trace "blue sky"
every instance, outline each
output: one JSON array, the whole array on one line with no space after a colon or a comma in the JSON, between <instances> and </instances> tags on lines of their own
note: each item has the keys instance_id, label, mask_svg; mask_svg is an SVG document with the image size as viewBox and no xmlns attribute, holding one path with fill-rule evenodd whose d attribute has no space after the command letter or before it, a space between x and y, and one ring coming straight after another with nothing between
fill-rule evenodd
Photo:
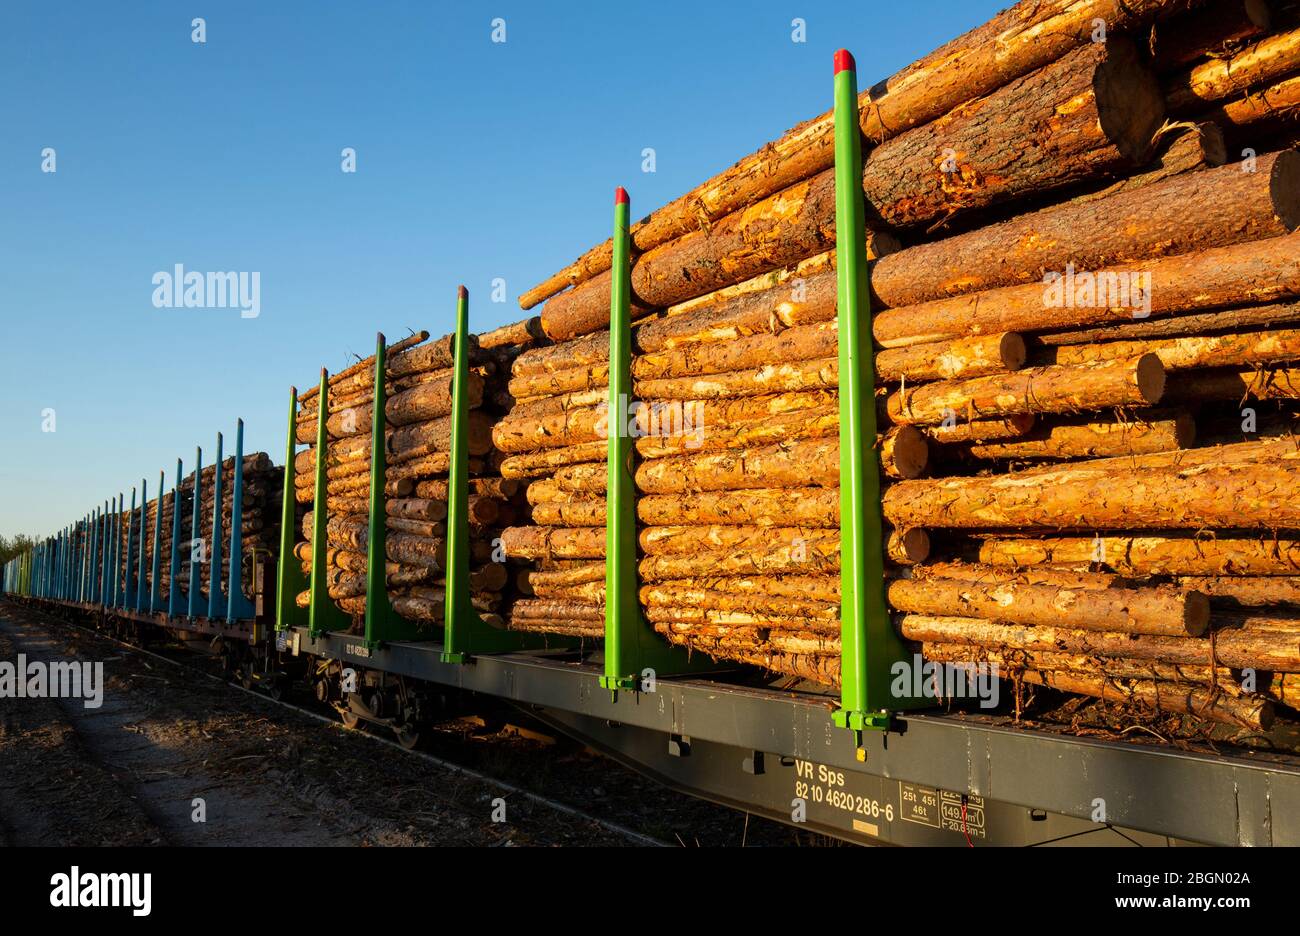
<instances>
[{"instance_id":1,"label":"blue sky","mask_svg":"<svg viewBox=\"0 0 1300 936\"><path fill-rule=\"evenodd\" d=\"M613 187L626 185L638 218L831 104L831 53L842 45L856 54L862 84L878 80L991 16L999 2L925 2L569 3L35 2L4 0L0 25L0 534L49 533L146 476L153 496L158 474L202 444L209 461L216 431L225 430L230 449L236 417L246 422L245 447L283 460L288 387L371 352L377 329L395 338L420 327L441 335L451 327L457 283L470 287L472 327L479 331L522 317L516 296L608 235ZM245 319L235 309L154 308L152 276L180 264L193 271L258 271L261 314ZM496 277L505 278L508 303L488 301ZM356 149L357 172L341 172L343 147ZM192 42L192 18L206 20L206 43ZM492 43L492 19L505 19L506 42ZM642 172L642 150L655 149L655 173ZM790 39L796 16L806 23L806 43ZM57 172L41 172L45 148L54 149ZM54 410L54 432L42 432L46 409Z\"/></svg>"}]
</instances>

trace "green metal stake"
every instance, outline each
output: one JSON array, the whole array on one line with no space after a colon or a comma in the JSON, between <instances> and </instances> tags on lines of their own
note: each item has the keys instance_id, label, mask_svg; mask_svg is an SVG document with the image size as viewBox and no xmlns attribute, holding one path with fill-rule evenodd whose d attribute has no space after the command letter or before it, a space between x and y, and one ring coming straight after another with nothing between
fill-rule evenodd
<instances>
[{"instance_id":1,"label":"green metal stake","mask_svg":"<svg viewBox=\"0 0 1300 936\"><path fill-rule=\"evenodd\" d=\"M387 518L385 497L386 475L386 341L383 333L378 333L373 380L371 457L370 468L369 511L367 529L367 582L364 644L370 650L378 649L385 642L426 637L414 623L395 613L387 594L386 575L387 554L386 537Z\"/></svg>"},{"instance_id":2,"label":"green metal stake","mask_svg":"<svg viewBox=\"0 0 1300 936\"><path fill-rule=\"evenodd\" d=\"M328 596L326 570L328 509L327 500L327 457L328 445L327 424L329 403L328 372L322 367L318 403L318 420L316 446L311 574L309 580L310 600L308 616L310 634L314 639L326 632L350 629L351 621Z\"/></svg>"},{"instance_id":3,"label":"green metal stake","mask_svg":"<svg viewBox=\"0 0 1300 936\"><path fill-rule=\"evenodd\" d=\"M307 588L307 579L294 555L296 532L296 431L298 401L296 387L291 387L291 392L283 483L282 505L277 573L276 629L282 631L298 626L308 626L308 610L297 606L296 596Z\"/></svg>"},{"instance_id":4,"label":"green metal stake","mask_svg":"<svg viewBox=\"0 0 1300 936\"><path fill-rule=\"evenodd\" d=\"M467 389L469 362L468 315L468 289L462 285L458 288L453 373L453 395L445 572L444 627L444 645L440 656L442 662L460 664L468 663L473 655L545 646L562 647L573 645L575 641L500 629L486 622L472 605L470 589L468 439L469 402Z\"/></svg>"},{"instance_id":5,"label":"green metal stake","mask_svg":"<svg viewBox=\"0 0 1300 936\"><path fill-rule=\"evenodd\" d=\"M620 186L615 193L610 324L607 484L605 643L605 672L599 683L615 697L618 690L637 690L643 682L674 673L697 672L715 668L703 655L693 657L664 641L641 617L637 583L637 548L635 492L633 477L633 439L628 424L631 413L630 234L630 203L627 192Z\"/></svg>"},{"instance_id":6,"label":"green metal stake","mask_svg":"<svg viewBox=\"0 0 1300 936\"><path fill-rule=\"evenodd\" d=\"M862 155L855 64L851 54L842 49L835 54L835 152L836 246L839 352L841 534L841 709L833 713L834 724L853 730L859 743L863 729L888 730L892 711L924 704L924 700L890 696L890 666L908 655L892 627L885 601L879 468L875 453L876 417L874 398L874 366L866 253Z\"/></svg>"}]
</instances>

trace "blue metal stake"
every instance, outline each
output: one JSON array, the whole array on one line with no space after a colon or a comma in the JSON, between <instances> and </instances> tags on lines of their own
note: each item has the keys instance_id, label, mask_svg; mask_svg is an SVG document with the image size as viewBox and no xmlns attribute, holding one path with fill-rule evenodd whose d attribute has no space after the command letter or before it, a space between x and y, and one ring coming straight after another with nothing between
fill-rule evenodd
<instances>
[{"instance_id":1,"label":"blue metal stake","mask_svg":"<svg viewBox=\"0 0 1300 936\"><path fill-rule=\"evenodd\" d=\"M212 530L212 552L210 557L209 576L208 618L215 620L220 612L225 610L227 605L222 588L222 547L223 535L222 512L223 490L223 444L222 435L219 431L217 435L217 448L214 466L214 500Z\"/></svg>"},{"instance_id":2,"label":"blue metal stake","mask_svg":"<svg viewBox=\"0 0 1300 936\"><path fill-rule=\"evenodd\" d=\"M108 602L109 541L110 509L110 501L104 501L104 514L101 524L102 545L101 552L101 569L100 580L96 592L96 599L102 607L106 607Z\"/></svg>"},{"instance_id":3,"label":"blue metal stake","mask_svg":"<svg viewBox=\"0 0 1300 936\"><path fill-rule=\"evenodd\" d=\"M190 567L188 597L188 618L193 619L198 618L198 600L200 592L200 578L201 572L199 568L203 556L204 546L201 536L201 480L202 464L201 447L196 447L196 466L194 474L191 538L190 545ZM197 561L195 546L196 542L198 544Z\"/></svg>"},{"instance_id":4,"label":"blue metal stake","mask_svg":"<svg viewBox=\"0 0 1300 936\"><path fill-rule=\"evenodd\" d=\"M132 561L134 549L134 535L135 531L134 514L136 507L136 493L133 487L131 507L126 516L126 526L127 538L123 558L124 589L122 607L126 609L133 609L135 605L135 596L136 590L132 576Z\"/></svg>"},{"instance_id":5,"label":"blue metal stake","mask_svg":"<svg viewBox=\"0 0 1300 936\"><path fill-rule=\"evenodd\" d=\"M243 422L240 418L237 423L236 451L232 487L232 510L229 554L227 621L232 623L240 619L252 619L255 615L255 610L250 600L244 595L242 587L242 540L243 452Z\"/></svg>"},{"instance_id":6,"label":"blue metal stake","mask_svg":"<svg viewBox=\"0 0 1300 936\"><path fill-rule=\"evenodd\" d=\"M169 561L169 590L167 610L169 616L180 616L182 612L182 595L178 579L180 568L180 540L182 527L180 510L181 505L182 461L179 457L176 466L176 479L173 494L173 515L172 532Z\"/></svg>"},{"instance_id":7,"label":"blue metal stake","mask_svg":"<svg viewBox=\"0 0 1300 936\"><path fill-rule=\"evenodd\" d=\"M160 558L162 513L165 477L165 472L160 470L152 552L149 610L153 612L164 610L160 599Z\"/></svg>"},{"instance_id":8,"label":"blue metal stake","mask_svg":"<svg viewBox=\"0 0 1300 936\"><path fill-rule=\"evenodd\" d=\"M99 510L97 506L92 512L92 522L90 530L87 587L85 594L85 601L92 603L98 601L97 586L99 527L100 523Z\"/></svg>"},{"instance_id":9,"label":"blue metal stake","mask_svg":"<svg viewBox=\"0 0 1300 936\"><path fill-rule=\"evenodd\" d=\"M142 613L147 605L146 599L147 517L147 480L142 477L139 531L139 540L137 581L134 606L137 613Z\"/></svg>"}]
</instances>

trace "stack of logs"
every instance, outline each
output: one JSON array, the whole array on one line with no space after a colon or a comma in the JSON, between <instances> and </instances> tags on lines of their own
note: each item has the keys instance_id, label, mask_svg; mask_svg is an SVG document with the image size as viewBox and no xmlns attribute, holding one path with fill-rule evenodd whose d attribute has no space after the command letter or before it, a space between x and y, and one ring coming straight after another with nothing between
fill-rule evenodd
<instances>
[{"instance_id":1,"label":"stack of logs","mask_svg":"<svg viewBox=\"0 0 1300 936\"><path fill-rule=\"evenodd\" d=\"M441 625L443 620L454 335L430 341L425 331L386 347L386 473L383 500L386 518L386 578L389 598L396 613L420 625ZM374 376L373 355L330 377L328 415L326 588L331 599L353 620L353 630L360 633L365 610ZM491 561L494 522L503 495L500 479L489 477L491 409L502 370L494 356L477 348L471 339L471 364L467 386L470 411L467 426L470 478L471 551L473 600L481 612L496 612L507 576L503 565ZM318 387L300 394L296 439L308 447L295 456L295 499L303 509L299 526L303 538L294 548L305 572L310 574L319 397ZM300 607L309 605L309 591L296 597Z\"/></svg>"},{"instance_id":2,"label":"stack of logs","mask_svg":"<svg viewBox=\"0 0 1300 936\"><path fill-rule=\"evenodd\" d=\"M502 531L502 544L507 557L528 563L516 576L517 592L506 620L511 629L599 639L604 634L605 528L604 501L590 493L605 490L607 447L608 335L608 331L523 351L514 361L508 389L514 400L510 412L492 428L493 444L504 456L499 465L503 477L525 486L527 525L508 526ZM539 321L534 319L522 324L529 336L539 334Z\"/></svg>"},{"instance_id":3,"label":"stack of logs","mask_svg":"<svg viewBox=\"0 0 1300 936\"><path fill-rule=\"evenodd\" d=\"M889 598L900 632L934 661L999 664L1004 677L1259 729L1300 690L1300 572L1300 446L1290 438L1300 393L1300 172L1296 123L1300 110L1300 21L1291 5L1244 0L1025 1L861 95L867 213ZM832 119L828 114L806 123L633 227L633 338L641 597L646 618L672 643L825 683L839 681L839 475ZM524 307L547 303L521 330L551 341L516 358L510 389L519 403L492 431L509 476L528 478L532 523L504 531L506 552L539 563L527 580L537 598L516 604L512 626L596 635L602 615L610 248L605 243L522 297Z\"/></svg>"},{"instance_id":4,"label":"stack of logs","mask_svg":"<svg viewBox=\"0 0 1300 936\"><path fill-rule=\"evenodd\" d=\"M283 469L275 466L265 452L244 455L243 469L240 588L251 601L254 593L253 575L255 552L273 555L278 548ZM201 471L200 532L193 533L193 473L184 477L180 486L181 532L178 548L180 562L177 583L188 599L190 582L197 565L201 615L207 615L213 541L216 466L210 465ZM161 503L161 528L159 532L159 599L168 600L171 593L170 563L176 491L169 491L144 505L145 589L153 589L154 535ZM118 573L136 575L139 567L141 507L120 513ZM221 581L224 592L229 593L229 549L234 493L234 456L222 461L222 489ZM132 526L131 554L126 556L128 519Z\"/></svg>"}]
</instances>

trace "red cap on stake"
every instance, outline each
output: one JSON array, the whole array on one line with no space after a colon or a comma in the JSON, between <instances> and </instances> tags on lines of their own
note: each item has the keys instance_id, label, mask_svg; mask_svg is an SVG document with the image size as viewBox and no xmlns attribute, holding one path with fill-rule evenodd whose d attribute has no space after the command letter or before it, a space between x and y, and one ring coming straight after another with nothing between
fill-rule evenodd
<instances>
[{"instance_id":1,"label":"red cap on stake","mask_svg":"<svg viewBox=\"0 0 1300 936\"><path fill-rule=\"evenodd\" d=\"M458 286L458 298L463 299L468 299L468 289L463 285Z\"/></svg>"},{"instance_id":2,"label":"red cap on stake","mask_svg":"<svg viewBox=\"0 0 1300 936\"><path fill-rule=\"evenodd\" d=\"M629 203L629 195L623 187L620 186L616 188L615 199L615 205Z\"/></svg>"},{"instance_id":3,"label":"red cap on stake","mask_svg":"<svg viewBox=\"0 0 1300 936\"><path fill-rule=\"evenodd\" d=\"M840 49L834 55L834 74L838 75L841 71L848 70L856 70L856 65L853 56L845 49Z\"/></svg>"}]
</instances>

